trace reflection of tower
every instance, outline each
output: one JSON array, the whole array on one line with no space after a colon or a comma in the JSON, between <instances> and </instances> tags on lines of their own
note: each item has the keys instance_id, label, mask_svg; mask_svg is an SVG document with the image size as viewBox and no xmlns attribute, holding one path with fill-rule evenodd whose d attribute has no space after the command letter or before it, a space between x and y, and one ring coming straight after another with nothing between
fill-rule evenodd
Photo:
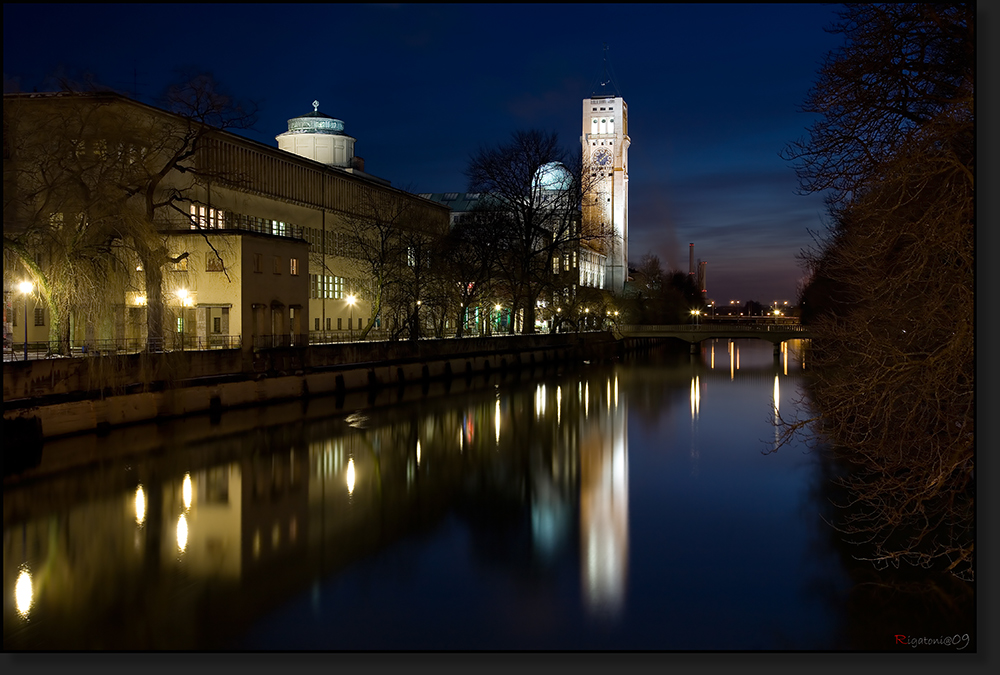
<instances>
[{"instance_id":1,"label":"reflection of tower","mask_svg":"<svg viewBox=\"0 0 1000 675\"><path fill-rule=\"evenodd\" d=\"M628 132L628 109L609 73L606 55L604 75L592 97L583 99L582 112L582 160L591 177L584 202L583 217L583 232L588 235L607 235L602 251L606 254L605 288L615 294L621 294L627 279L628 237L628 150L630 143Z\"/></svg>"},{"instance_id":2,"label":"reflection of tower","mask_svg":"<svg viewBox=\"0 0 1000 675\"><path fill-rule=\"evenodd\" d=\"M707 291L706 283L707 265L707 261L699 261L697 280L697 289L704 295Z\"/></svg>"},{"instance_id":3,"label":"reflection of tower","mask_svg":"<svg viewBox=\"0 0 1000 675\"><path fill-rule=\"evenodd\" d=\"M625 596L628 562L628 487L626 402L619 399L617 376L607 381L606 387L596 387L597 391L604 390L605 401L599 399L580 423L581 557L584 601L593 613L615 616L621 611Z\"/></svg>"}]
</instances>

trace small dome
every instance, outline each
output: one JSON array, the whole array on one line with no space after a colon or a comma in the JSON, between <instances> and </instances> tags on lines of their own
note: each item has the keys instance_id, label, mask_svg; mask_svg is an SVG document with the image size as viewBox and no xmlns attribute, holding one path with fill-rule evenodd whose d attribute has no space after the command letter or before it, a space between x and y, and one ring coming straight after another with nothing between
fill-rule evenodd
<instances>
[{"instance_id":1,"label":"small dome","mask_svg":"<svg viewBox=\"0 0 1000 675\"><path fill-rule=\"evenodd\" d=\"M295 134L319 134L344 135L344 122L318 111L319 101L313 101L314 111L288 120L288 133Z\"/></svg>"},{"instance_id":2,"label":"small dome","mask_svg":"<svg viewBox=\"0 0 1000 675\"><path fill-rule=\"evenodd\" d=\"M571 188L573 184L573 177L569 170L560 162L551 162L540 167L536 172L533 181L534 186L541 189L558 191L567 190Z\"/></svg>"}]
</instances>

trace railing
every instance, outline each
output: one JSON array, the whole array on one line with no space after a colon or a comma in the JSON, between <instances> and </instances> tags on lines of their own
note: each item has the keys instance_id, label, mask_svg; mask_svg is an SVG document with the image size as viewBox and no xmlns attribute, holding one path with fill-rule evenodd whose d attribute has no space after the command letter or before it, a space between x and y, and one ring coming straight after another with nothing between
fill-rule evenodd
<instances>
[{"instance_id":1,"label":"railing","mask_svg":"<svg viewBox=\"0 0 1000 675\"><path fill-rule=\"evenodd\" d=\"M738 325L710 324L670 325L631 325L627 324L619 326L618 331L625 334L632 333L699 333L742 332L753 333L770 332L774 333L801 332L808 333L808 327L800 324L772 324Z\"/></svg>"},{"instance_id":2,"label":"railing","mask_svg":"<svg viewBox=\"0 0 1000 675\"><path fill-rule=\"evenodd\" d=\"M159 339L132 338L87 340L82 342L74 341L68 346L62 341L29 341L25 350L25 342L6 342L4 346L4 361L25 360L26 351L28 360L73 357L100 356L146 352L199 351L242 348L242 340L240 335L211 335L207 336L171 334Z\"/></svg>"}]
</instances>

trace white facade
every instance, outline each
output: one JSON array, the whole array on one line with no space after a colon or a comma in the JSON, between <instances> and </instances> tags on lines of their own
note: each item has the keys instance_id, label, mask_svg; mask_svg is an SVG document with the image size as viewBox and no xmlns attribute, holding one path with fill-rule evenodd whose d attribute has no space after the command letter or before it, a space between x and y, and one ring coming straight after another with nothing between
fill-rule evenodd
<instances>
[{"instance_id":1,"label":"white facade","mask_svg":"<svg viewBox=\"0 0 1000 675\"><path fill-rule=\"evenodd\" d=\"M584 231L610 235L603 247L606 258L606 288L616 295L622 292L628 273L628 153L629 144L627 104L619 96L599 96L582 100L582 158L585 167L589 167L594 184L585 201L583 212Z\"/></svg>"}]
</instances>

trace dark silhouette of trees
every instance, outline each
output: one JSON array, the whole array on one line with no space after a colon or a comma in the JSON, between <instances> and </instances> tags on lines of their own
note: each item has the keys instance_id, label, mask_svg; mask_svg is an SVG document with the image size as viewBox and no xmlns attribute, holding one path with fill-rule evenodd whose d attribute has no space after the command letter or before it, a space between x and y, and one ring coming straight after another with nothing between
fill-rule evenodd
<instances>
[{"instance_id":1,"label":"dark silhouette of trees","mask_svg":"<svg viewBox=\"0 0 1000 675\"><path fill-rule=\"evenodd\" d=\"M833 225L816 250L804 254L813 280L802 292L803 314L815 335L813 397L821 433L835 445L846 470L841 479L849 496L837 526L864 547L862 556L886 564L904 561L929 567L943 567L966 578L973 577L974 449L974 185L975 169L974 98L974 7L970 4L847 5L833 31L845 35L846 45L828 56L804 109L823 116L810 130L810 138L790 145L785 156L795 161L803 191L826 191ZM788 427L792 431L809 423L802 419Z\"/></svg>"},{"instance_id":2,"label":"dark silhouette of trees","mask_svg":"<svg viewBox=\"0 0 1000 675\"><path fill-rule=\"evenodd\" d=\"M522 332L533 333L535 329L536 303L554 284L553 259L583 243L595 245L607 237L607 233L581 231L581 196L587 194L591 171L584 171L579 160L571 160L569 154L560 148L556 134L533 131L513 132L510 142L490 148L482 148L474 154L466 171L470 191L487 195L482 208L491 210L490 220L497 235L497 249L499 253L498 279L511 301L511 316L521 316ZM516 321L511 320L507 328L513 333Z\"/></svg>"},{"instance_id":3,"label":"dark silhouette of trees","mask_svg":"<svg viewBox=\"0 0 1000 675\"><path fill-rule=\"evenodd\" d=\"M647 254L642 257L634 271L632 280L627 287L626 298L624 305L627 321L639 324L675 324L686 323L690 318L690 311L701 307L702 303L695 283L688 274L680 272L669 272L663 267L659 257L653 254Z\"/></svg>"}]
</instances>

